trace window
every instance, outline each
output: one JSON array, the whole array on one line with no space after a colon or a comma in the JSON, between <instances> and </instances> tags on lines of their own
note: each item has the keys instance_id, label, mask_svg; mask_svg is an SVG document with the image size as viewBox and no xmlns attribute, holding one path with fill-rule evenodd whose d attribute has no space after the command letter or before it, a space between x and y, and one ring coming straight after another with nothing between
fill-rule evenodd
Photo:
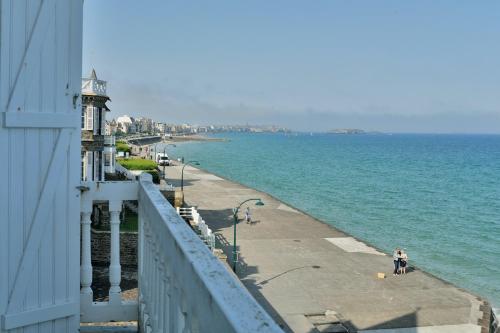
<instances>
[{"instance_id":1,"label":"window","mask_svg":"<svg viewBox=\"0 0 500 333\"><path fill-rule=\"evenodd\" d=\"M100 126L100 120L99 122L100 115L99 108L95 107L93 107L94 123L94 134L99 135L100 129L99 124Z\"/></svg>"},{"instance_id":2,"label":"window","mask_svg":"<svg viewBox=\"0 0 500 333\"><path fill-rule=\"evenodd\" d=\"M82 106L81 121L81 129L85 129L85 125L86 107L84 106Z\"/></svg>"},{"instance_id":3,"label":"window","mask_svg":"<svg viewBox=\"0 0 500 333\"><path fill-rule=\"evenodd\" d=\"M108 153L104 155L105 159L104 162L106 167L111 166L111 155L112 154Z\"/></svg>"},{"instance_id":4,"label":"window","mask_svg":"<svg viewBox=\"0 0 500 333\"><path fill-rule=\"evenodd\" d=\"M88 180L86 179L85 160L85 153L82 153L81 164L81 179L84 181Z\"/></svg>"},{"instance_id":5,"label":"window","mask_svg":"<svg viewBox=\"0 0 500 333\"><path fill-rule=\"evenodd\" d=\"M96 154L96 158L95 162L96 166L96 171L97 175L94 179L97 181L103 181L104 179L103 167L102 163L103 153L101 152L97 152Z\"/></svg>"},{"instance_id":6,"label":"window","mask_svg":"<svg viewBox=\"0 0 500 333\"><path fill-rule=\"evenodd\" d=\"M93 126L93 130L95 135L99 135L100 134L100 130L99 126L100 122L99 119L100 117L99 108L95 107L92 108L93 112L94 122Z\"/></svg>"},{"instance_id":7,"label":"window","mask_svg":"<svg viewBox=\"0 0 500 333\"><path fill-rule=\"evenodd\" d=\"M101 108L97 108L97 111L96 116L98 121L97 128L97 133L98 135L102 135L104 134L103 127L103 109Z\"/></svg>"}]
</instances>

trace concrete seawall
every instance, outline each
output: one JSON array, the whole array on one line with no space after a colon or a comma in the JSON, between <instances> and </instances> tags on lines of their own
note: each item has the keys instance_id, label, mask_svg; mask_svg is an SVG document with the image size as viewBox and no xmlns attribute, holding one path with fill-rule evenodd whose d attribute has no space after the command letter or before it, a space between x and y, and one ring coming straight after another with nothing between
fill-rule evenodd
<instances>
[{"instance_id":1,"label":"concrete seawall","mask_svg":"<svg viewBox=\"0 0 500 333\"><path fill-rule=\"evenodd\" d=\"M237 227L237 246L240 256L237 268L237 275L250 292L286 331L301 332L368 332L375 333L454 332L489 332L491 309L486 301L468 292L418 269L411 270L406 276L392 276L392 258L373 247L345 233L325 224L269 195L192 167L186 167L184 175L185 204L196 207L211 229L216 233L221 247L230 259L232 255L233 235L232 208L242 201L249 198L260 197L266 204L262 207L251 206L253 224L239 223ZM180 166L169 167L167 174L175 186L180 184ZM377 279L377 273L385 273L386 279Z\"/></svg>"}]
</instances>

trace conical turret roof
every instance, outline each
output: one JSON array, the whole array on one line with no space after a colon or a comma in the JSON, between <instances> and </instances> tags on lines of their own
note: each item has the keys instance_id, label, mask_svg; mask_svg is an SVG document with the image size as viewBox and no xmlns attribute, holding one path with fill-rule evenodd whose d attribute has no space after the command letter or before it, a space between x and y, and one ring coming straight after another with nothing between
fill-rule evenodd
<instances>
[{"instance_id":1,"label":"conical turret roof","mask_svg":"<svg viewBox=\"0 0 500 333\"><path fill-rule=\"evenodd\" d=\"M97 76L95 70L96 69L92 69L92 71L89 77L89 79L96 80L97 80Z\"/></svg>"}]
</instances>

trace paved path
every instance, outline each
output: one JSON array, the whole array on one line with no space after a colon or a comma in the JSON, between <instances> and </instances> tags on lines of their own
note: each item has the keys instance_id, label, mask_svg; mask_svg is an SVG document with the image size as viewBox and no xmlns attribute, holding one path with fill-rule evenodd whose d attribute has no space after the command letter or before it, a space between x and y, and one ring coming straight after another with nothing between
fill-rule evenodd
<instances>
[{"instance_id":1,"label":"paved path","mask_svg":"<svg viewBox=\"0 0 500 333\"><path fill-rule=\"evenodd\" d=\"M481 332L483 301L463 290L419 270L414 270L404 276L392 276L392 258L360 242L355 239L300 212L265 194L188 166L184 173L184 188L186 205L197 206L200 213L211 229L217 233L227 257L231 258L233 231L231 208L247 198L261 197L266 206L260 207L251 205L253 224L238 223L237 244L242 257L238 267L238 277L253 295L286 331L303 332L341 332L344 325L350 332L395 333L426 333L445 332L466 333ZM180 167L172 166L167 169L167 176L175 186L179 185ZM388 278L378 279L376 275L379 271L385 273ZM243 217L244 206L239 216Z\"/></svg>"}]
</instances>

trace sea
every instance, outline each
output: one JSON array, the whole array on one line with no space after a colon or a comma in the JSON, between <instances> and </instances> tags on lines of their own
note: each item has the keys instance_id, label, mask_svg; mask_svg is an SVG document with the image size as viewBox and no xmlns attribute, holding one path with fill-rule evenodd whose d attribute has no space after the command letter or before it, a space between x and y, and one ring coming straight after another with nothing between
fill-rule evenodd
<instances>
[{"instance_id":1,"label":"sea","mask_svg":"<svg viewBox=\"0 0 500 333\"><path fill-rule=\"evenodd\" d=\"M266 192L295 207L388 253L396 247L405 248L413 264L435 275L484 297L496 306L500 306L500 135L366 134L354 135L300 133L224 133L210 136L227 139L222 142L189 142L167 147L170 156L199 161L201 168L259 190Z\"/></svg>"}]
</instances>

